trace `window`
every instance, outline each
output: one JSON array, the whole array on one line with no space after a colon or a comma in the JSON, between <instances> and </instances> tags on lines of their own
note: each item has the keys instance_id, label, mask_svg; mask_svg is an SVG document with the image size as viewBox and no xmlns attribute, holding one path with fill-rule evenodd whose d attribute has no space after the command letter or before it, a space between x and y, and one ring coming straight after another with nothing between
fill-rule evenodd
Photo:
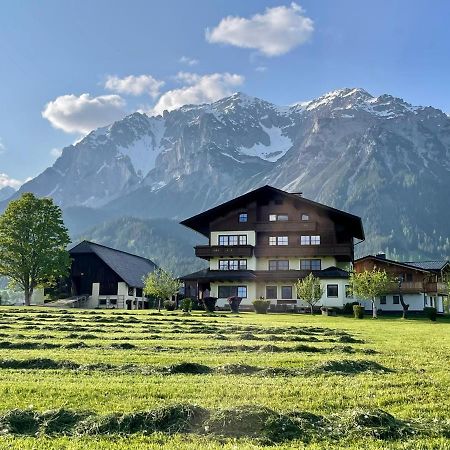
<instances>
[{"instance_id":1,"label":"window","mask_svg":"<svg viewBox=\"0 0 450 450\"><path fill-rule=\"evenodd\" d=\"M345 285L345 296L346 298L350 298L352 297L352 293L350 285Z\"/></svg>"},{"instance_id":2,"label":"window","mask_svg":"<svg viewBox=\"0 0 450 450\"><path fill-rule=\"evenodd\" d=\"M338 285L336 284L331 284L327 285L327 297L338 297Z\"/></svg>"},{"instance_id":3,"label":"window","mask_svg":"<svg viewBox=\"0 0 450 450\"><path fill-rule=\"evenodd\" d=\"M243 213L239 214L239 221L240 223L244 223L248 221L248 214L246 213Z\"/></svg>"},{"instance_id":4,"label":"window","mask_svg":"<svg viewBox=\"0 0 450 450\"><path fill-rule=\"evenodd\" d=\"M237 295L242 298L247 298L247 287L245 286L238 286L237 289Z\"/></svg>"},{"instance_id":5,"label":"window","mask_svg":"<svg viewBox=\"0 0 450 450\"><path fill-rule=\"evenodd\" d=\"M246 270L247 268L247 260L242 260L234 259L232 260L219 260L219 270Z\"/></svg>"},{"instance_id":6,"label":"window","mask_svg":"<svg viewBox=\"0 0 450 450\"><path fill-rule=\"evenodd\" d=\"M399 295L393 295L393 304L398 304L400 303L400 299Z\"/></svg>"},{"instance_id":7,"label":"window","mask_svg":"<svg viewBox=\"0 0 450 450\"><path fill-rule=\"evenodd\" d=\"M277 299L277 286L266 286L266 299Z\"/></svg>"},{"instance_id":8,"label":"window","mask_svg":"<svg viewBox=\"0 0 450 450\"><path fill-rule=\"evenodd\" d=\"M288 221L289 219L288 215L286 214L269 214L269 221Z\"/></svg>"},{"instance_id":9,"label":"window","mask_svg":"<svg viewBox=\"0 0 450 450\"><path fill-rule=\"evenodd\" d=\"M386 297L387 296L384 295L380 296L380 304L386 304Z\"/></svg>"},{"instance_id":10,"label":"window","mask_svg":"<svg viewBox=\"0 0 450 450\"><path fill-rule=\"evenodd\" d=\"M301 236L300 239L300 244L303 245L310 245L310 236Z\"/></svg>"},{"instance_id":11,"label":"window","mask_svg":"<svg viewBox=\"0 0 450 450\"><path fill-rule=\"evenodd\" d=\"M411 273L407 273L405 278L403 279L406 280L408 282L412 282L413 280L413 274Z\"/></svg>"},{"instance_id":12,"label":"window","mask_svg":"<svg viewBox=\"0 0 450 450\"><path fill-rule=\"evenodd\" d=\"M248 297L247 296L247 287L245 286L237 286L230 285L226 286L218 286L218 297L221 298L227 298L233 296L238 296L244 298Z\"/></svg>"},{"instance_id":13,"label":"window","mask_svg":"<svg viewBox=\"0 0 450 450\"><path fill-rule=\"evenodd\" d=\"M311 236L311 245L320 245L320 236L314 235L316 236Z\"/></svg>"},{"instance_id":14,"label":"window","mask_svg":"<svg viewBox=\"0 0 450 450\"><path fill-rule=\"evenodd\" d=\"M304 259L300 260L300 270L321 270L321 260L319 259Z\"/></svg>"},{"instance_id":15,"label":"window","mask_svg":"<svg viewBox=\"0 0 450 450\"><path fill-rule=\"evenodd\" d=\"M282 286L281 289L281 298L284 299L292 299L292 286Z\"/></svg>"},{"instance_id":16,"label":"window","mask_svg":"<svg viewBox=\"0 0 450 450\"><path fill-rule=\"evenodd\" d=\"M128 296L134 296L134 288L132 287L128 287Z\"/></svg>"},{"instance_id":17,"label":"window","mask_svg":"<svg viewBox=\"0 0 450 450\"><path fill-rule=\"evenodd\" d=\"M247 245L247 235L219 235L218 243L222 246L235 245Z\"/></svg>"},{"instance_id":18,"label":"window","mask_svg":"<svg viewBox=\"0 0 450 450\"><path fill-rule=\"evenodd\" d=\"M304 221L309 221L309 215L305 213L302 213L301 216L301 220Z\"/></svg>"},{"instance_id":19,"label":"window","mask_svg":"<svg viewBox=\"0 0 450 450\"><path fill-rule=\"evenodd\" d=\"M274 245L288 245L288 236L270 236L269 239L269 245L273 246Z\"/></svg>"},{"instance_id":20,"label":"window","mask_svg":"<svg viewBox=\"0 0 450 450\"><path fill-rule=\"evenodd\" d=\"M289 260L269 260L269 270L289 270Z\"/></svg>"}]
</instances>

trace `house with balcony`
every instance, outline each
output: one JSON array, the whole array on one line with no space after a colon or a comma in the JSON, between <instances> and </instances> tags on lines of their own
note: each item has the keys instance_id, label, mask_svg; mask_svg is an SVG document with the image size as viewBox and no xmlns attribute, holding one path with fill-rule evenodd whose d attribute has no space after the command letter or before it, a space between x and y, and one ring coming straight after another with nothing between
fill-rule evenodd
<instances>
[{"instance_id":1,"label":"house with balcony","mask_svg":"<svg viewBox=\"0 0 450 450\"><path fill-rule=\"evenodd\" d=\"M143 296L144 277L158 267L149 259L85 240L68 250L72 260L70 275L66 284L68 299L60 300L57 306L61 306L108 309L143 309L148 307L147 299Z\"/></svg>"},{"instance_id":2,"label":"house with balcony","mask_svg":"<svg viewBox=\"0 0 450 450\"><path fill-rule=\"evenodd\" d=\"M207 269L180 277L185 285L185 296L201 298L206 289L214 297L218 298L217 307L224 307L229 296L242 296L242 306L250 307L253 300L263 298L270 300L272 310L286 310L305 306L297 298L294 286L297 280L311 273L320 278L324 288L324 294L318 306L341 307L348 302L348 271L353 264L355 239L364 240L364 232L361 219L356 216L307 199L298 193L291 193L269 186L263 186L183 221L180 223L209 238L208 244L195 247L196 256L208 261L209 265Z\"/></svg>"},{"instance_id":3,"label":"house with balcony","mask_svg":"<svg viewBox=\"0 0 450 450\"><path fill-rule=\"evenodd\" d=\"M374 255L367 255L354 261L354 271L359 272L366 270L370 271L374 269L384 270L392 280L389 291L378 299L377 309L384 311L402 311L400 296L402 296L405 303L409 305L409 311L420 312L426 307L435 307L439 313L444 313L448 305L448 286L446 281L450 279L450 262L446 260L422 261L410 261L404 262L387 259L384 253ZM363 302L367 310L372 309L371 302Z\"/></svg>"}]
</instances>

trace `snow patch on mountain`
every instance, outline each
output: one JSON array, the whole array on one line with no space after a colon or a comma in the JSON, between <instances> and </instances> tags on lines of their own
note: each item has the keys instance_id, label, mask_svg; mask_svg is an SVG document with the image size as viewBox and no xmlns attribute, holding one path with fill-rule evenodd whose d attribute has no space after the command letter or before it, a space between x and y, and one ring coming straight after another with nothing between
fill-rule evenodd
<instances>
[{"instance_id":1,"label":"snow patch on mountain","mask_svg":"<svg viewBox=\"0 0 450 450\"><path fill-rule=\"evenodd\" d=\"M260 142L256 143L252 146L248 148L241 146L238 150L243 154L250 156L255 156L270 162L274 162L281 158L292 146L293 144L291 140L288 136L284 135L282 129L274 126L269 128L261 124L261 126L264 131L269 137L269 145L266 145Z\"/></svg>"}]
</instances>

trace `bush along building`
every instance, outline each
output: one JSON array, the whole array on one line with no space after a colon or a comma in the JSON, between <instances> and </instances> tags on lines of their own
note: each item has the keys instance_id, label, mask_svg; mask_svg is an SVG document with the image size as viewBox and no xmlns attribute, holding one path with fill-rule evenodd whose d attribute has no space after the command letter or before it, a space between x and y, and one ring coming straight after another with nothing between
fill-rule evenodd
<instances>
[{"instance_id":1,"label":"bush along building","mask_svg":"<svg viewBox=\"0 0 450 450\"><path fill-rule=\"evenodd\" d=\"M448 305L448 285L446 281L450 279L450 262L446 260L404 262L387 259L384 253L376 255L368 255L356 260L354 266L355 272L369 271L376 269L385 271L392 280L388 292L384 295L377 299L377 311L402 311L401 296L404 302L409 305L409 311L416 312L422 311L427 307L435 307L438 313L444 313ZM362 302L367 310L372 309L371 302Z\"/></svg>"},{"instance_id":2,"label":"bush along building","mask_svg":"<svg viewBox=\"0 0 450 450\"><path fill-rule=\"evenodd\" d=\"M72 261L69 279L65 282L67 299L50 303L49 306L60 306L94 308L144 309L148 307L148 301L143 295L144 277L149 273L154 271L157 267L151 260L132 254L88 241L83 241L69 250Z\"/></svg>"},{"instance_id":3,"label":"bush along building","mask_svg":"<svg viewBox=\"0 0 450 450\"><path fill-rule=\"evenodd\" d=\"M307 306L297 299L294 283L311 273L320 278L325 292L318 306L340 307L353 300L348 298L348 271L353 265L355 239L364 240L364 232L360 217L305 199L300 193L290 193L268 186L264 186L183 221L182 224L209 238L209 244L195 247L196 256L209 261L209 268L183 277L186 296L201 298L207 289L212 297L218 297L217 306L224 307L229 296L242 296L242 307L250 307L253 300L262 298L270 300L272 310L290 310Z\"/></svg>"}]
</instances>

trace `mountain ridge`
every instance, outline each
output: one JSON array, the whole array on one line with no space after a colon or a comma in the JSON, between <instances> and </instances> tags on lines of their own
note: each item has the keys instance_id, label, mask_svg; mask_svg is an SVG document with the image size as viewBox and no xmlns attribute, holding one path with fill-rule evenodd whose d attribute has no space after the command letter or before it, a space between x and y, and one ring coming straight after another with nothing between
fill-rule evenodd
<instances>
[{"instance_id":1,"label":"mountain ridge","mask_svg":"<svg viewBox=\"0 0 450 450\"><path fill-rule=\"evenodd\" d=\"M52 197L66 212L86 208L98 217L85 226L96 227L102 219L113 220L123 216L132 216L141 219L169 218L177 221L265 184L291 191L302 191L307 198L362 216L368 241L359 248L363 251L385 250L393 256L424 257L450 256L449 226L450 214L439 199L450 198L450 156L450 118L434 107L414 106L400 98L385 94L377 97L360 88L343 88L324 94L316 99L283 107L242 93L236 93L210 104L190 105L156 116L136 112L106 127L93 131L76 144L65 148L53 166L23 186L16 195L27 190ZM77 231L83 229L83 220L79 220Z\"/></svg>"}]
</instances>

